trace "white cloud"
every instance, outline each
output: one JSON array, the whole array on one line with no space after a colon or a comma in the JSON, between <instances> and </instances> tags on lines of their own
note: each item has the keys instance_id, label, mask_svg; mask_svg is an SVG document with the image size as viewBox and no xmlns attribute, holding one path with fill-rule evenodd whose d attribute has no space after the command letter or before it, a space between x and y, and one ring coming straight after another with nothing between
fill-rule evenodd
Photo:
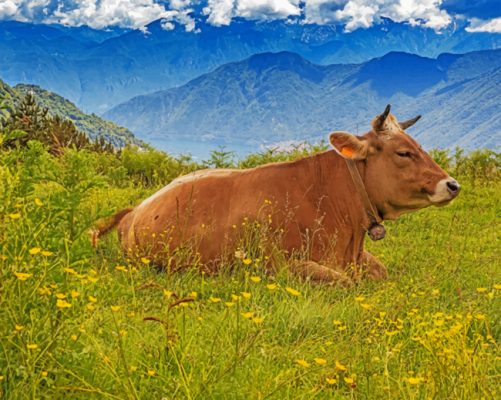
<instances>
[{"instance_id":1,"label":"white cloud","mask_svg":"<svg viewBox=\"0 0 501 400\"><path fill-rule=\"evenodd\" d=\"M208 15L208 22L211 24L216 26L229 25L231 21L234 16L235 0L208 0L208 4L203 10L204 15Z\"/></svg>"},{"instance_id":2,"label":"white cloud","mask_svg":"<svg viewBox=\"0 0 501 400\"><path fill-rule=\"evenodd\" d=\"M501 33L501 16L500 18L496 18L488 20L483 20L475 18L470 20L470 25L466 29L466 31L471 32L480 32L497 33Z\"/></svg>"},{"instance_id":3,"label":"white cloud","mask_svg":"<svg viewBox=\"0 0 501 400\"><path fill-rule=\"evenodd\" d=\"M69 9L62 6L55 10L51 17L52 21L66 25L74 26L87 25L93 28L100 29L109 26L119 25L124 27L139 28L154 20L162 18L173 18L177 13L177 11L171 10L166 10L164 6L157 3L153 0L81 0L73 7Z\"/></svg>"},{"instance_id":4,"label":"white cloud","mask_svg":"<svg viewBox=\"0 0 501 400\"><path fill-rule=\"evenodd\" d=\"M0 3L0 19L12 19L10 18L19 19L17 18L16 18L18 11L19 8L22 2L22 0L2 0Z\"/></svg>"},{"instance_id":5,"label":"white cloud","mask_svg":"<svg viewBox=\"0 0 501 400\"><path fill-rule=\"evenodd\" d=\"M286 18L289 16L295 16L300 15L299 1L293 0L239 0L236 9L236 15L242 17L249 19L279 19Z\"/></svg>"},{"instance_id":6,"label":"white cloud","mask_svg":"<svg viewBox=\"0 0 501 400\"><path fill-rule=\"evenodd\" d=\"M437 30L441 29L449 25L452 19L446 11L440 8L443 0L350 0L346 1L332 0L306 0L306 6L305 11L306 21L312 23L344 23L346 31L351 31L360 28L366 28L371 26L382 17L387 17L397 22L408 22L414 25L420 25Z\"/></svg>"},{"instance_id":7,"label":"white cloud","mask_svg":"<svg viewBox=\"0 0 501 400\"><path fill-rule=\"evenodd\" d=\"M345 25L347 31L369 27L380 22L381 17L387 17L398 22L406 22L439 30L450 24L453 19L442 6L443 0L0 0L0 19L13 19L27 21L60 23L73 26L88 25L98 29L115 25L132 28L141 28L153 20L162 19L166 29L171 29L177 25L173 22L183 25L187 31L196 31L194 18L190 14L191 8L205 5L203 12L209 23L216 26L229 25L234 17L239 17L255 20L285 19L291 16L302 16L304 21L308 23L327 24L332 23ZM499 31L499 20L488 21L472 20L469 31Z\"/></svg>"}]
</instances>

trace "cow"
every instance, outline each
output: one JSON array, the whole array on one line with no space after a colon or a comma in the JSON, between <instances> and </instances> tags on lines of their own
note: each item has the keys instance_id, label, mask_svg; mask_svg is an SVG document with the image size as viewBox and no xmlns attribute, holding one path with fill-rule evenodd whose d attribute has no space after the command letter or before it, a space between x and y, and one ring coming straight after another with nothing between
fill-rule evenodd
<instances>
[{"instance_id":1,"label":"cow","mask_svg":"<svg viewBox=\"0 0 501 400\"><path fill-rule=\"evenodd\" d=\"M405 130L414 124L421 116L399 123L388 105L383 113L374 118L371 131L361 136L342 131L331 132L329 139L332 149L294 161L273 163L249 169L211 169L198 171L176 179L132 209L123 210L93 232L96 239L116 226L122 247L129 256L146 254L159 266L175 266L177 250L189 243L190 250L197 255L200 266L214 272L225 257L235 253L239 229L244 225L261 221L281 233L280 244L287 255L302 253L301 260L290 258L293 271L308 279L336 284L348 285L363 275L375 279L386 279L387 271L383 264L363 249L364 238L367 231L374 240L385 236L381 221L397 219L400 215L433 205L440 206L447 204L460 193L460 185L441 168Z\"/></svg>"}]
</instances>

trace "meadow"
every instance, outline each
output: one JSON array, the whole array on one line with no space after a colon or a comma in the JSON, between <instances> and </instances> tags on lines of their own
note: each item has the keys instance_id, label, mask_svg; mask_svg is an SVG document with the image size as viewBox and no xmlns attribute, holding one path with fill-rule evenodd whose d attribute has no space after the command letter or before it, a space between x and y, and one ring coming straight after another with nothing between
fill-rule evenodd
<instances>
[{"instance_id":1,"label":"meadow","mask_svg":"<svg viewBox=\"0 0 501 400\"><path fill-rule=\"evenodd\" d=\"M153 150L142 152L129 148L117 155L70 148L54 156L41 142L31 141L24 146L3 147L0 152L0 397L11 399L341 399L500 399L500 335L501 259L500 248L501 182L499 174L500 155L491 151L457 152L433 151L433 155L464 187L458 199L447 207L426 209L386 223L387 237L379 243L366 242L370 251L387 265L390 277L386 282L363 281L348 289L302 281L289 272L285 258L274 275L265 270L263 257L239 256L218 274L207 276L194 267L171 275L151 267L147 254L135 261L124 258L114 232L101 240L96 250L92 248L87 233L96 220L137 203L179 175L202 166L187 157L173 158ZM215 151L204 166L249 167L267 162L296 158L323 148L312 146L291 151L255 154L237 162L224 150Z\"/></svg>"}]
</instances>

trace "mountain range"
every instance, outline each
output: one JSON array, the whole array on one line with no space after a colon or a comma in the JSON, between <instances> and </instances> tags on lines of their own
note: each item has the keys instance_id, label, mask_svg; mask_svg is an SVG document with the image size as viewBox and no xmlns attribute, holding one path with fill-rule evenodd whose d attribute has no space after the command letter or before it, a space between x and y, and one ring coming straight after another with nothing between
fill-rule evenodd
<instances>
[{"instance_id":1,"label":"mountain range","mask_svg":"<svg viewBox=\"0 0 501 400\"><path fill-rule=\"evenodd\" d=\"M128 144L144 145L144 143L137 139L128 129L106 120L94 114L85 114L70 101L55 93L46 90L35 85L19 84L12 88L0 79L0 100L4 100L9 108L21 102L25 95L29 93L33 95L38 105L48 109L49 114L53 116L57 115L65 119L72 120L78 130L86 134L89 138L94 140L101 137L116 147L122 147Z\"/></svg>"},{"instance_id":2,"label":"mountain range","mask_svg":"<svg viewBox=\"0 0 501 400\"><path fill-rule=\"evenodd\" d=\"M294 53L288 52L258 54L239 62L228 63L181 86L134 98L108 111L104 116L130 129L141 138L168 150L179 140L204 142L206 147L217 144L227 144L231 147L248 146L258 149L259 144L321 139L333 130L348 130L354 133L363 133L369 129L372 118L383 110L387 103L392 104L395 115L400 119L406 119L422 113L423 118L410 132L427 148L460 146L467 149L499 146L501 135L501 49L458 54L443 54L434 59L400 52L393 52L360 64L343 64L321 65L315 64Z\"/></svg>"},{"instance_id":3,"label":"mountain range","mask_svg":"<svg viewBox=\"0 0 501 400\"><path fill-rule=\"evenodd\" d=\"M426 57L436 57L443 52L460 53L501 47L501 33L470 33L456 23L440 32L383 18L382 22L367 29L345 32L342 27L333 25L308 25L291 19L260 22L235 18L230 26L216 27L202 22L199 30L189 32L172 22L167 30L161 20L152 22L143 30L131 30L116 28L105 30L95 30L88 27L66 27L58 25L41 25L10 21L0 21L0 75L8 84L27 83L35 84L64 96L86 112L102 113L135 96L181 85L226 63L242 60L258 53L287 51L296 53L310 62L320 65L362 63L393 51L407 52Z\"/></svg>"}]
</instances>

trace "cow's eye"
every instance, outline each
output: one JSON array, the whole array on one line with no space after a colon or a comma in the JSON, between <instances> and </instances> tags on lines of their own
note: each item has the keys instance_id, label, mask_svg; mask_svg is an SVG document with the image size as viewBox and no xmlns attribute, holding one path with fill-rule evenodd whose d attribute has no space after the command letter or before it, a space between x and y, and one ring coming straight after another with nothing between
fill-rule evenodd
<instances>
[{"instance_id":1,"label":"cow's eye","mask_svg":"<svg viewBox=\"0 0 501 400\"><path fill-rule=\"evenodd\" d=\"M407 151L397 151L396 155L397 154L400 157L407 158L411 158L411 153Z\"/></svg>"}]
</instances>

